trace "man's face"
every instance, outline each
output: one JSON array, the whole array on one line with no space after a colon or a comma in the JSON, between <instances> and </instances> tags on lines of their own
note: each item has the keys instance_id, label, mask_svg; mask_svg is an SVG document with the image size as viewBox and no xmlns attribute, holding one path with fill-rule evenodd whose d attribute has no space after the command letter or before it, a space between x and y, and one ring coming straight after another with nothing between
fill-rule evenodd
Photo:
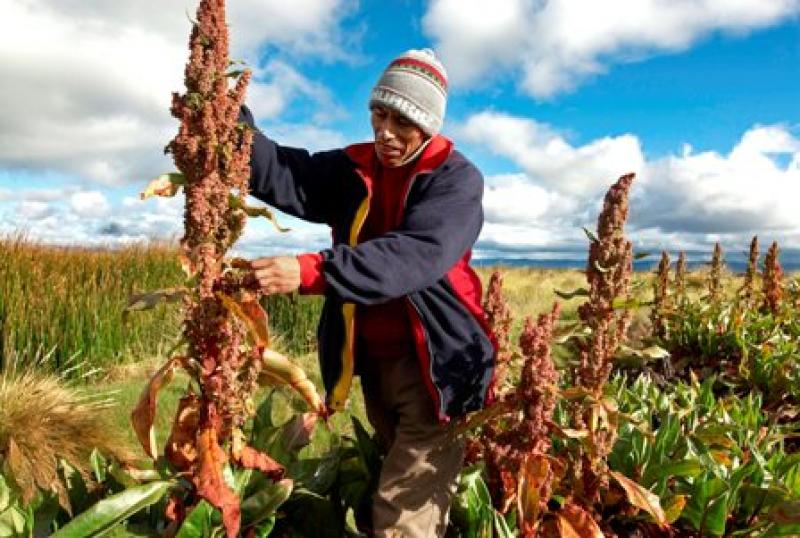
<instances>
[{"instance_id":1,"label":"man's face","mask_svg":"<svg viewBox=\"0 0 800 538\"><path fill-rule=\"evenodd\" d=\"M372 105L371 110L371 122L375 138L375 145L377 156L382 164L387 167L397 167L404 163L408 157L415 153L425 140L425 133L417 126L407 118L396 111L380 105Z\"/></svg>"}]
</instances>

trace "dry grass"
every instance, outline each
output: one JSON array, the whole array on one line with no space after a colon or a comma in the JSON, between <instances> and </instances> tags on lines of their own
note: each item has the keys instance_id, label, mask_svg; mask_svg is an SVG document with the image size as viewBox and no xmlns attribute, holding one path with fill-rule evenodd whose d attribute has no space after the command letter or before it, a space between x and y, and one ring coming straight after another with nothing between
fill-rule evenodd
<instances>
[{"instance_id":1,"label":"dry grass","mask_svg":"<svg viewBox=\"0 0 800 538\"><path fill-rule=\"evenodd\" d=\"M2 473L19 489L25 502L29 501L38 490L51 491L59 495L63 504L67 503L63 485L59 477L60 460L64 460L84 475L89 473L90 456L95 447L103 454L126 460L130 456L116 429L109 422L106 411L113 402L102 395L91 394L69 383L62 377L50 374L39 367L47 358L33 358L24 367L22 361L16 360L0 374L0 461Z\"/></svg>"}]
</instances>

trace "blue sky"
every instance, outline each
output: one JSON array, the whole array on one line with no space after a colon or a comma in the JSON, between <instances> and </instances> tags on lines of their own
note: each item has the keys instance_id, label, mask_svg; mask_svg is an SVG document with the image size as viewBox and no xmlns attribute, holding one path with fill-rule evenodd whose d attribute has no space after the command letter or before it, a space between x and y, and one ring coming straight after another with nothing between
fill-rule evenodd
<instances>
[{"instance_id":1,"label":"blue sky","mask_svg":"<svg viewBox=\"0 0 800 538\"><path fill-rule=\"evenodd\" d=\"M593 224L604 190L619 174L637 171L629 232L639 249L704 252L718 239L736 256L756 233L765 241L778 240L790 256L800 247L800 103L800 0L743 0L733 3L692 0L668 3L649 0L578 1L502 0L491 4L474 0L393 1L356 0L228 0L234 56L246 59L257 73L248 100L265 132L284 144L326 149L369 138L366 101L377 76L396 54L410 48L433 47L449 71L451 88L444 132L482 169L486 179L484 231L476 248L476 257L546 258L565 251L579 259L585 243L580 227ZM172 169L160 150L177 129L167 110L170 90L180 89L191 2L174 0L84 0L0 0L0 71L6 74L0 92L5 111L0 123L0 233L22 228L45 242L112 245L180 235L182 199L138 201L137 194L150 177ZM264 223L251 224L239 248L250 256L323 249L329 236L327 230L284 217L295 231L277 237Z\"/></svg>"}]
</instances>

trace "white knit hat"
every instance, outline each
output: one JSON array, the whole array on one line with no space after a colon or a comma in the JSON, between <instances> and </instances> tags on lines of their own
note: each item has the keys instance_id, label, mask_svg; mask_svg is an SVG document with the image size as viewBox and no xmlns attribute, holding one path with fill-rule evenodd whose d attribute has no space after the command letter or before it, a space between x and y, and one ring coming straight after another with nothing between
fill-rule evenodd
<instances>
[{"instance_id":1,"label":"white knit hat","mask_svg":"<svg viewBox=\"0 0 800 538\"><path fill-rule=\"evenodd\" d=\"M447 92L447 75L443 66L430 49L416 50L412 49L402 54L392 61L383 73L372 91L369 105L379 104L398 111L416 124L429 136L436 135L441 129L445 113Z\"/></svg>"}]
</instances>

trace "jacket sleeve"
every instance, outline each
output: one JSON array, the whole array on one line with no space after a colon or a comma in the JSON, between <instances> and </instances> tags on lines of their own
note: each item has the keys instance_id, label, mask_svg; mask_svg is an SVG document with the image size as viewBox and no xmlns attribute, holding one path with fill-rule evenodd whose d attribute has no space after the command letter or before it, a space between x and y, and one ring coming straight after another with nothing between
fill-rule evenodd
<instances>
[{"instance_id":1,"label":"jacket sleeve","mask_svg":"<svg viewBox=\"0 0 800 538\"><path fill-rule=\"evenodd\" d=\"M251 175L249 183L250 194L258 199L287 213L307 221L331 224L331 216L337 205L335 195L342 190L336 187L342 175L342 167L348 157L340 150L322 152L311 154L303 149L281 146L268 138L256 128L252 113L246 106L242 106L238 120L247 124L254 130L251 158Z\"/></svg>"},{"instance_id":2,"label":"jacket sleeve","mask_svg":"<svg viewBox=\"0 0 800 538\"><path fill-rule=\"evenodd\" d=\"M450 268L471 248L477 239L483 224L482 200L483 190L483 179L479 171L467 161L462 161L432 180L416 200L407 207L403 221L398 229L353 247L341 244L323 251L323 270L328 290L337 294L345 301L361 304L378 304L430 286L443 277Z\"/></svg>"}]
</instances>

